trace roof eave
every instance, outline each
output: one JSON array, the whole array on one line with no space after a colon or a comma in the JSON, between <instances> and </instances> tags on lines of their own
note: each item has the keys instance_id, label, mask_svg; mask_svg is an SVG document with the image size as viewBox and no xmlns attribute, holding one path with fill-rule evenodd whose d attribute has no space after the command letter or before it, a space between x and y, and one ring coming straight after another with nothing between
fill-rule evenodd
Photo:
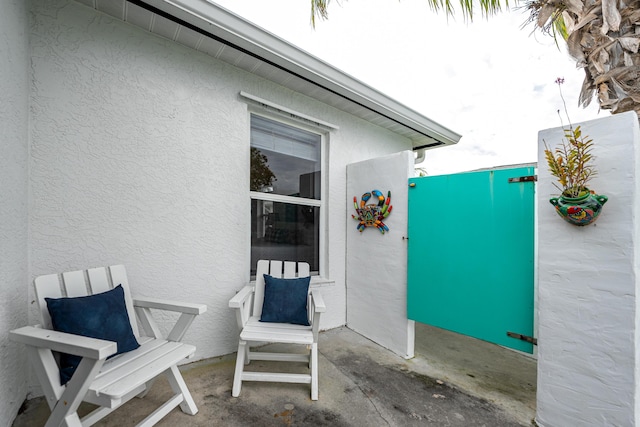
<instances>
[{"instance_id":1,"label":"roof eave","mask_svg":"<svg viewBox=\"0 0 640 427\"><path fill-rule=\"evenodd\" d=\"M461 135L424 116L303 50L242 18L220 6L205 0L143 0L135 3L145 3L204 31L227 41L234 45L279 67L287 70L308 81L386 117L418 133L419 137L413 139L413 146L429 148L457 143L461 139Z\"/></svg>"}]
</instances>

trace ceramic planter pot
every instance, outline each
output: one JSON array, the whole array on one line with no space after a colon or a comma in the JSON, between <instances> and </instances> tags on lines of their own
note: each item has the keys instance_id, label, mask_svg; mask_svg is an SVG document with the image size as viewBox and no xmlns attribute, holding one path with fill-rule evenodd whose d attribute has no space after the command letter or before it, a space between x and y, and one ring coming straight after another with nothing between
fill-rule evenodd
<instances>
[{"instance_id":1,"label":"ceramic planter pot","mask_svg":"<svg viewBox=\"0 0 640 427\"><path fill-rule=\"evenodd\" d=\"M594 194L590 192L586 194L575 198L561 196L558 198L551 198L550 202L555 208L557 213L566 221L574 225L581 226L589 225L595 221L599 215L603 206L608 200L607 196Z\"/></svg>"}]
</instances>

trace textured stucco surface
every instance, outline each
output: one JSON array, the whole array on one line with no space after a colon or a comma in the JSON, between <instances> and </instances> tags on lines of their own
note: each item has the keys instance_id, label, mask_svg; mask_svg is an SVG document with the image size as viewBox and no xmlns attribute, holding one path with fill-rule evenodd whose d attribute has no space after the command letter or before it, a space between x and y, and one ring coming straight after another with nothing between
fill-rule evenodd
<instances>
[{"instance_id":1,"label":"textured stucco surface","mask_svg":"<svg viewBox=\"0 0 640 427\"><path fill-rule=\"evenodd\" d=\"M28 32L28 14L26 2L19 0L0 0L0 105L0 296L0 374L0 426L10 425L26 395L26 362L22 347L8 340L8 331L27 324L27 280L28 259L27 244L28 240L27 215L28 91L29 81Z\"/></svg>"},{"instance_id":2,"label":"textured stucco surface","mask_svg":"<svg viewBox=\"0 0 640 427\"><path fill-rule=\"evenodd\" d=\"M34 1L31 33L33 80L31 91L32 113L30 171L31 278L46 273L120 263L126 265L134 294L194 301L208 304L208 312L196 320L184 340L197 344L196 360L236 351L237 333L233 311L228 308L228 300L249 280L250 208L249 191L249 107L237 96L241 90L339 126L339 130L327 134L329 160L324 169L329 175L326 236L330 249L325 257L328 278L336 282L331 286L322 286L328 310L320 327L326 330L346 323L345 259L346 199L346 164L411 148L408 140L236 68L78 4L66 0ZM30 311L30 322L37 321L35 310Z\"/></svg>"},{"instance_id":3,"label":"textured stucco surface","mask_svg":"<svg viewBox=\"0 0 640 427\"><path fill-rule=\"evenodd\" d=\"M555 212L548 200L559 192L552 184L553 180L546 167L540 167L538 184L539 262L539 324L537 420L541 426L548 427L607 425L626 426L638 425L639 416L636 401L638 397L638 234L640 227L636 213L639 209L638 186L640 134L636 114L627 113L582 123L582 131L596 142L593 150L599 174L589 186L592 190L610 197L596 223L585 227L577 227L564 222ZM544 159L543 140L553 147L561 141L563 129L555 128L539 132L539 159Z\"/></svg>"}]
</instances>

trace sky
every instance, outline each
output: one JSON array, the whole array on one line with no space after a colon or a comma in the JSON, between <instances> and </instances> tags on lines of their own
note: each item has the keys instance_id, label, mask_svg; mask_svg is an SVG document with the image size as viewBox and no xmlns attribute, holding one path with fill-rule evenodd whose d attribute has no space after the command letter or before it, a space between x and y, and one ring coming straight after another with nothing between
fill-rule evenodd
<instances>
[{"instance_id":1,"label":"sky","mask_svg":"<svg viewBox=\"0 0 640 427\"><path fill-rule=\"evenodd\" d=\"M533 26L522 27L527 17L526 11L513 8L487 19L478 14L472 23L465 22L460 13L454 18L432 11L425 0L335 0L330 3L328 20L316 22L315 30L310 24L310 4L308 0L214 0L218 4L317 57L423 115L462 135L459 144L427 151L426 159L420 166L429 176L538 161L538 131L568 124L556 79L564 78L562 89L571 123L576 123L610 115L608 111L599 111L595 98L587 109L577 106L584 73L567 54L561 40L559 49L551 36L533 31ZM547 141L552 147L562 141Z\"/></svg>"}]
</instances>

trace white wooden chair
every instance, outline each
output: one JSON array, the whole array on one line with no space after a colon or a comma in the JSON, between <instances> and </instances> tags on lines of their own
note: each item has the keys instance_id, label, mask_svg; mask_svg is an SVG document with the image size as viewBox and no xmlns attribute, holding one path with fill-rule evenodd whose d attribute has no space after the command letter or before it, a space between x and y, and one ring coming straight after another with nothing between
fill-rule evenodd
<instances>
[{"instance_id":1,"label":"white wooden chair","mask_svg":"<svg viewBox=\"0 0 640 427\"><path fill-rule=\"evenodd\" d=\"M95 423L134 397L144 397L157 376L164 373L175 395L141 422L138 426L152 426L178 405L183 412L192 415L197 414L197 407L177 367L178 363L193 355L196 347L180 342L196 315L206 312L206 304L187 304L155 299L132 299L125 269L122 265L41 276L34 280L42 325L23 327L10 332L11 339L26 344L28 356L38 378L51 411L46 426L89 426ZM98 294L109 290L121 284L123 288L127 310L133 332L141 347L105 360L117 351L117 342L108 341L54 331L45 298L77 297ZM80 355L82 359L71 379L65 385L61 385L57 353ZM182 313L165 339L151 316L151 309L160 309ZM80 420L76 411L83 400L99 406ZM141 335L136 320L136 313L146 335Z\"/></svg>"},{"instance_id":2,"label":"white wooden chair","mask_svg":"<svg viewBox=\"0 0 640 427\"><path fill-rule=\"evenodd\" d=\"M282 323L268 323L260 322L262 312L265 288L264 273L279 278L309 277L309 265L305 263L297 263L297 275L295 262L289 262L258 260L255 285L247 285L230 300L229 307L236 309L238 326L241 329L232 392L232 397L239 397L242 381L253 381L299 383L307 383L311 385L311 400L318 400L318 340L320 315L326 308L319 289L309 290L307 306L310 326ZM288 362L306 362L309 367L309 374L258 372L245 371L245 366L252 360ZM303 345L310 350L306 353L272 353L261 351L251 351L251 344L277 343Z\"/></svg>"}]
</instances>

